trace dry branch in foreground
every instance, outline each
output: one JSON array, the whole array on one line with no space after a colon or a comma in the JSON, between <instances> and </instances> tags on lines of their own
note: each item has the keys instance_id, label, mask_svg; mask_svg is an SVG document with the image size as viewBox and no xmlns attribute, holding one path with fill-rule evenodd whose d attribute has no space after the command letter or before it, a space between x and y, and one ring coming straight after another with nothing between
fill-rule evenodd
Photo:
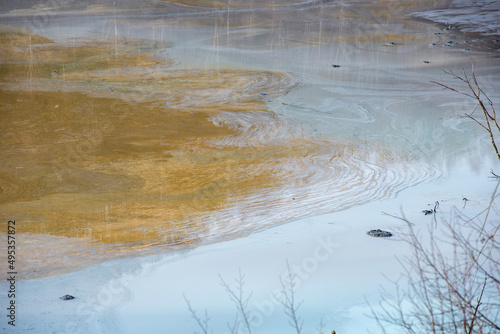
<instances>
[{"instance_id":1,"label":"dry branch in foreground","mask_svg":"<svg viewBox=\"0 0 500 334\"><path fill-rule=\"evenodd\" d=\"M455 74L452 70L444 72L449 75L450 75L455 79L459 80L466 84L468 91L462 91L452 87L452 86L443 84L435 81L430 81L444 88L476 100L480 109L483 113L482 117L476 117L474 114L478 108L475 108L471 114L464 114L477 123L489 133L492 145L496 153L499 160L500 160L500 154L496 142L495 137L500 134L500 127L496 119L496 112L493 104L491 100L480 87L477 81L474 70L469 77L464 70L462 76Z\"/></svg>"}]
</instances>

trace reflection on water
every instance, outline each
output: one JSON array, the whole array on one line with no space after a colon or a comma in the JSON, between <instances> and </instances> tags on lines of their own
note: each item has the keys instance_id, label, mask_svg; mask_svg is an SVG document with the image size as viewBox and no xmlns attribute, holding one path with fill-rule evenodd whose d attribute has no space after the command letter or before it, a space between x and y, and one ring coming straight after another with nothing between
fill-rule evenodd
<instances>
[{"instance_id":1,"label":"reflection on water","mask_svg":"<svg viewBox=\"0 0 500 334\"><path fill-rule=\"evenodd\" d=\"M318 136L314 125L335 128L349 123L342 113L358 113L360 126L368 128L368 122L381 126L379 117L355 104L338 113L326 124L314 108L343 109L341 100L323 99L329 106L315 106L300 115L319 119L300 122L293 120L294 107L279 100L306 84L299 71L292 73L256 66L196 66L200 54L191 54L181 39L149 39L118 33L112 34L78 34L70 38L48 38L27 29L4 25L0 27L0 123L2 127L0 174L0 217L4 220L16 219L18 237L24 244L18 265L26 278L59 273L114 257L187 247L240 236L303 216L334 211L394 195L401 190L439 175L437 170L414 159L413 153L375 141L344 136L349 129L338 129L335 136ZM393 35L350 30L327 36L323 31L332 31L359 17L392 20L395 16L382 13L387 4L372 7L373 13L363 12L363 6L326 10L321 5L326 1L279 1L229 2L235 13L230 21L219 9L229 5L224 1L170 1L163 6L214 8L213 16L192 14L175 21L190 34L221 48L241 43L249 49L270 45L277 48L329 43L333 41L352 44L419 41L427 43L427 37L405 35L401 29ZM324 17L325 26L315 19L298 27L276 21L276 8L307 5L313 8L304 18ZM214 34L221 19L228 29L215 37L191 27L215 24ZM288 108L289 118L276 113L276 105ZM241 11L250 6L259 7L263 15ZM33 8L13 8L12 14L29 13ZM408 9L394 5L392 13ZM311 102L319 95L314 91L309 97ZM82 13L98 9L89 5ZM288 56L301 57L301 53L291 52ZM144 29L141 20L136 29Z\"/></svg>"}]
</instances>

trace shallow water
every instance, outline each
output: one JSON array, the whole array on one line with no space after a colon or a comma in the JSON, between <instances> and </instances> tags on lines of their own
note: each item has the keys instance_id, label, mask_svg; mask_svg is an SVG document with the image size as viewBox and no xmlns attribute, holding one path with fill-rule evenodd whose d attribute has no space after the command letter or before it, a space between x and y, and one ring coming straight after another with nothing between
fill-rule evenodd
<instances>
[{"instance_id":1,"label":"shallow water","mask_svg":"<svg viewBox=\"0 0 500 334\"><path fill-rule=\"evenodd\" d=\"M405 1L367 5L362 2L300 1L274 1L270 7L258 2L163 1L150 3L89 5L60 4L54 7L42 4L35 8L5 8L1 17L1 124L6 130L2 133L0 213L2 219L19 221L18 237L24 244L18 265L25 279L73 270L108 258L179 249L237 237L302 217L340 210L389 197L422 182L430 182L453 169L464 168L473 172L493 160L487 137L475 123L462 115L474 109L474 102L438 89L430 80L450 80L440 70L474 67L483 87L494 101L499 99L500 76L497 59L492 56L494 41L487 39L471 42L475 49L466 51L461 46L443 46L450 38L461 41L473 38L456 30L444 31L441 25L413 20L405 15L432 6Z\"/></svg>"}]
</instances>

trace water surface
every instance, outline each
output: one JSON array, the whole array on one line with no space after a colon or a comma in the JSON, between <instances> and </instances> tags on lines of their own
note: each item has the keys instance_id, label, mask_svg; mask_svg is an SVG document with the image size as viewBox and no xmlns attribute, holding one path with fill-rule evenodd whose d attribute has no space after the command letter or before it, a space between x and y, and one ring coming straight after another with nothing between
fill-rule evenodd
<instances>
[{"instance_id":1,"label":"water surface","mask_svg":"<svg viewBox=\"0 0 500 334\"><path fill-rule=\"evenodd\" d=\"M441 6L445 3L396 1L367 4L361 1L283 1L265 2L161 1L129 4L89 3L83 4L66 3L5 7L1 15L0 113L2 128L0 175L0 210L2 219L18 221L17 236L23 245L18 265L25 279L73 270L108 258L174 250L237 237L299 218L339 210L390 197L421 182L431 182L453 168L465 168L473 172L486 161L492 161L487 137L464 113L475 109L471 100L439 90L430 80L449 80L440 70L473 65L490 97L498 99L499 84L498 61L491 56L495 46L493 39L482 39L429 22L419 21L405 14ZM464 44L445 46L450 38Z\"/></svg>"}]
</instances>

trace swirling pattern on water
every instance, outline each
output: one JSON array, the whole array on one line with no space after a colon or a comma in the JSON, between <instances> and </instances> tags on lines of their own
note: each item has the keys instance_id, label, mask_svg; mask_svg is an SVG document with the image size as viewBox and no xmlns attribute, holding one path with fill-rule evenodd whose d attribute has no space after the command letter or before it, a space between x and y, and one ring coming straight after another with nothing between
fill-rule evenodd
<instances>
[{"instance_id":1,"label":"swirling pattern on water","mask_svg":"<svg viewBox=\"0 0 500 334\"><path fill-rule=\"evenodd\" d=\"M262 166L272 171L281 181L279 186L266 188L261 191L235 199L230 207L225 208L202 218L211 228L206 238L245 234L298 218L342 210L365 203L395 196L399 191L423 182L439 177L440 173L436 168L418 162L409 152L385 149L373 143L339 140L322 140L292 121L284 120L274 115L250 112L234 114L223 112L212 118L213 123L238 130L238 134L210 141L212 145L219 147L231 147L235 149L249 146L262 149L287 143L293 147L290 156L285 158L269 159L269 164Z\"/></svg>"},{"instance_id":2,"label":"swirling pattern on water","mask_svg":"<svg viewBox=\"0 0 500 334\"><path fill-rule=\"evenodd\" d=\"M437 176L438 172L413 160L409 154L389 147L381 148L375 143L344 139L340 136L324 139L310 128L272 110L285 104L279 101L302 83L294 75L284 72L238 69L172 69L172 62L151 61L157 50L155 44L148 44L147 53L132 41L118 39L95 44L91 49L84 43L71 47L49 43L33 51L38 63L34 64L33 81L23 77L24 67L6 62L11 68L10 77L0 83L3 88L0 123L5 125L1 143L3 160L0 166L0 202L3 220L16 216L23 224L18 233L37 237L37 245L29 243L22 257L26 278L53 272L56 261L58 270L72 270L83 257L88 264L123 255L135 255L177 249L239 236L301 217L340 210L391 196L405 188ZM52 247L55 236L61 240L53 262L43 264L36 247ZM371 121L368 109L359 104L354 111L356 121L365 124ZM18 57L32 51L18 48ZM54 53L65 66L52 62ZM119 56L107 51L111 44ZM98 64L97 68L88 69L88 63ZM33 275L33 263L40 264Z\"/></svg>"}]
</instances>

